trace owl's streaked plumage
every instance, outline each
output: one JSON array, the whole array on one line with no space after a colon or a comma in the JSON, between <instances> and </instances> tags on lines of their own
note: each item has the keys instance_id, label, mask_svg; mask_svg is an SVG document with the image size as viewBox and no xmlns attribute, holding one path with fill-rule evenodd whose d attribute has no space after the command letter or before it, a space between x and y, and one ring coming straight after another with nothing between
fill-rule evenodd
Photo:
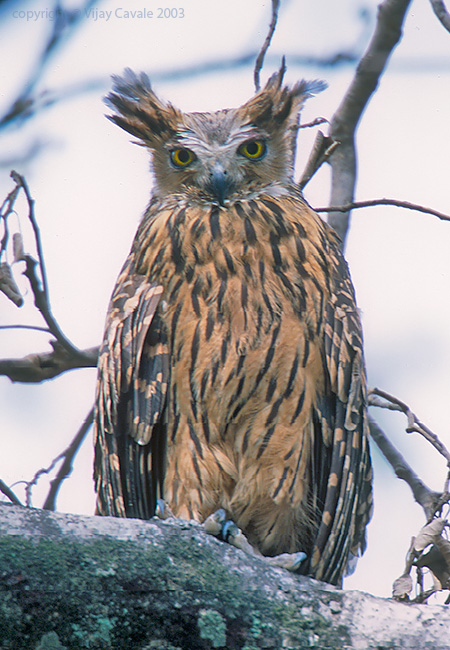
<instances>
[{"instance_id":1,"label":"owl's streaked plumage","mask_svg":"<svg viewBox=\"0 0 450 650\"><path fill-rule=\"evenodd\" d=\"M360 323L350 277L335 234L306 203L292 178L299 109L306 98L321 87L301 81L291 88L282 85L282 69L257 94L240 108L210 113L184 113L156 97L146 77L126 71L107 100L117 113L111 118L151 151L155 184L153 195L115 288L110 305L100 357L95 434L95 474L99 514L145 518L154 516L157 499L163 498L175 516L203 521L220 507L242 529L252 545L265 555L303 551L309 556L301 569L316 578L339 584L349 556L365 549L365 528L371 512L371 467L368 447L365 374Z\"/></svg>"}]
</instances>

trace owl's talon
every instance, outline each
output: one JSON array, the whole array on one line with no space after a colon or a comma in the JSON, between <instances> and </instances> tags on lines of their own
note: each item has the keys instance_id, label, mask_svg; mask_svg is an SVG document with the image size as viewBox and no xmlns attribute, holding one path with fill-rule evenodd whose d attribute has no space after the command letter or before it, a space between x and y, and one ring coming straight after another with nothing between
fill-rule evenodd
<instances>
[{"instance_id":1,"label":"owl's talon","mask_svg":"<svg viewBox=\"0 0 450 650\"><path fill-rule=\"evenodd\" d=\"M262 558L260 553L249 543L246 537L233 520L227 518L227 515L224 509L219 509L208 517L203 524L206 533L217 537L250 555L255 555Z\"/></svg>"},{"instance_id":2,"label":"owl's talon","mask_svg":"<svg viewBox=\"0 0 450 650\"><path fill-rule=\"evenodd\" d=\"M272 566L283 568L287 570L292 572L296 572L300 567L303 561L307 559L307 555L303 552L299 552L295 553L286 553L282 554L272 557L265 557L264 559Z\"/></svg>"},{"instance_id":3,"label":"owl's talon","mask_svg":"<svg viewBox=\"0 0 450 650\"><path fill-rule=\"evenodd\" d=\"M217 537L221 537L222 535L223 527L226 523L227 519L226 513L224 509L219 509L207 517L203 524L204 529L207 534Z\"/></svg>"},{"instance_id":4,"label":"owl's talon","mask_svg":"<svg viewBox=\"0 0 450 650\"><path fill-rule=\"evenodd\" d=\"M163 499L157 499L157 504L155 512L155 516L163 520L171 518L175 517L174 516L171 510L168 505L167 505Z\"/></svg>"},{"instance_id":5,"label":"owl's talon","mask_svg":"<svg viewBox=\"0 0 450 650\"><path fill-rule=\"evenodd\" d=\"M224 540L225 541L233 544L233 541L241 532L237 525L231 520L226 520L223 524L221 534Z\"/></svg>"}]
</instances>

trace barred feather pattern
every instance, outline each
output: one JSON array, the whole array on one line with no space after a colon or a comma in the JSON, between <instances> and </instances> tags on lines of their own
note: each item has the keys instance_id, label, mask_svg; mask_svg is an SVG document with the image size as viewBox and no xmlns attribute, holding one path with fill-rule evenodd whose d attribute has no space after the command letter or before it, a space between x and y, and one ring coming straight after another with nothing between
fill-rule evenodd
<instances>
[{"instance_id":1,"label":"barred feather pattern","mask_svg":"<svg viewBox=\"0 0 450 650\"><path fill-rule=\"evenodd\" d=\"M350 277L335 234L308 206L294 185L274 185L272 189L220 206L179 194L153 199L144 217L112 297L100 356L95 431L95 475L99 514L147 518L154 515L157 498L163 497L175 516L202 521L220 507L224 509L257 549L267 556L304 550L309 557L302 570L319 579L339 585L350 554L358 555L365 548L365 528L371 513L371 466L368 446L365 379L361 327Z\"/></svg>"}]
</instances>

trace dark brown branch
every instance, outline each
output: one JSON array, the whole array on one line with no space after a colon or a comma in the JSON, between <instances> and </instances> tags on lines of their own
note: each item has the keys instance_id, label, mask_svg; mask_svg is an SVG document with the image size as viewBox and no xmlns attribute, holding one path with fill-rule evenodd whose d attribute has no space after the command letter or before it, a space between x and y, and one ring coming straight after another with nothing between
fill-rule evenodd
<instances>
[{"instance_id":1,"label":"dark brown branch","mask_svg":"<svg viewBox=\"0 0 450 650\"><path fill-rule=\"evenodd\" d=\"M45 510L56 510L56 498L63 481L71 474L73 466L73 460L86 436L93 422L94 414L94 406L89 412L84 421L70 445L63 453L59 455L56 461L64 459L56 477L51 482L51 486L46 500L43 506Z\"/></svg>"},{"instance_id":2,"label":"dark brown branch","mask_svg":"<svg viewBox=\"0 0 450 650\"><path fill-rule=\"evenodd\" d=\"M399 452L389 440L386 435L375 421L369 417L369 424L371 436L388 462L392 467L397 477L405 481L409 486L413 494L415 501L423 508L426 520L430 520L437 508L440 500L441 494L434 491L427 487Z\"/></svg>"},{"instance_id":3,"label":"dark brown branch","mask_svg":"<svg viewBox=\"0 0 450 650\"><path fill-rule=\"evenodd\" d=\"M278 18L278 15L280 0L272 0L272 14L271 21L266 38L256 60L254 70L254 83L256 92L260 90L260 74L264 61L265 56L270 45L273 35L275 31Z\"/></svg>"},{"instance_id":4,"label":"dark brown branch","mask_svg":"<svg viewBox=\"0 0 450 650\"><path fill-rule=\"evenodd\" d=\"M450 32L450 15L445 6L444 0L430 0L433 10L435 14L445 29Z\"/></svg>"},{"instance_id":5,"label":"dark brown branch","mask_svg":"<svg viewBox=\"0 0 450 650\"><path fill-rule=\"evenodd\" d=\"M69 353L55 342L53 344L54 350L50 352L38 354L32 354L20 359L4 359L0 360L0 376L7 376L12 382L35 383L39 383L57 376L67 371L80 368L96 367L98 356L98 346L80 351L76 356Z\"/></svg>"},{"instance_id":6,"label":"dark brown branch","mask_svg":"<svg viewBox=\"0 0 450 650\"><path fill-rule=\"evenodd\" d=\"M417 211L435 216L442 220L450 221L450 215L445 214L434 209L410 202L401 200L393 199L384 198L380 199L353 202L343 205L335 205L328 207L323 207L315 208L315 212L333 212L331 211L346 213L353 209L357 209L382 205L399 207Z\"/></svg>"},{"instance_id":7,"label":"dark brown branch","mask_svg":"<svg viewBox=\"0 0 450 650\"><path fill-rule=\"evenodd\" d=\"M402 412L406 415L408 424L405 431L408 433L416 432L423 436L447 461L447 465L450 469L450 452L445 446L435 433L430 430L425 424L423 424L406 403L384 391L374 388L369 391L369 405L392 410L396 410Z\"/></svg>"},{"instance_id":8,"label":"dark brown branch","mask_svg":"<svg viewBox=\"0 0 450 650\"><path fill-rule=\"evenodd\" d=\"M378 84L387 64L389 57L401 38L403 23L411 0L385 0L379 5L376 29L366 52L358 64L354 77L341 103L331 121L330 135L333 140L341 143L330 160L332 171L332 184L330 202L333 206L347 205L353 203L356 178L357 157L355 143L355 134L357 126L366 107ZM349 213L331 212L329 216L329 223L335 229L342 241L344 248L349 222Z\"/></svg>"},{"instance_id":9,"label":"dark brown branch","mask_svg":"<svg viewBox=\"0 0 450 650\"><path fill-rule=\"evenodd\" d=\"M0 479L0 491L14 504L19 506L23 505L15 494L11 489L4 481Z\"/></svg>"}]
</instances>

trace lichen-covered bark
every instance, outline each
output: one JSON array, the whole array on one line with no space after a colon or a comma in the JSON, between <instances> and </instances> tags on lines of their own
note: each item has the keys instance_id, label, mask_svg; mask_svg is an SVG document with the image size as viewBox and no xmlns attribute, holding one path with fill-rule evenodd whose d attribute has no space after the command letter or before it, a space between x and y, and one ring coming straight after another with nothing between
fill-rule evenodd
<instances>
[{"instance_id":1,"label":"lichen-covered bark","mask_svg":"<svg viewBox=\"0 0 450 650\"><path fill-rule=\"evenodd\" d=\"M57 514L2 504L0 508L0 649L27 650L123 649L144 650L185 650L219 648L250 650L261 648L381 648L448 648L449 611L443 607L408 606L358 593L341 591L322 583L267 566L264 562L205 535L198 523L178 521L142 521Z\"/></svg>"}]
</instances>

